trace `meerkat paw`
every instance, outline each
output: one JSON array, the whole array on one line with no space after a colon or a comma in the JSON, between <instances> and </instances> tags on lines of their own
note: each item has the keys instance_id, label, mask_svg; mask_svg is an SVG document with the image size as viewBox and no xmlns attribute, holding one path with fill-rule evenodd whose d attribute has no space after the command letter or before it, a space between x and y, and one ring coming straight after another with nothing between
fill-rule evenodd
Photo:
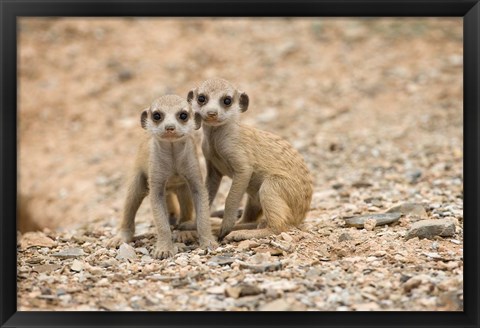
<instances>
[{"instance_id":1,"label":"meerkat paw","mask_svg":"<svg viewBox=\"0 0 480 328\"><path fill-rule=\"evenodd\" d=\"M165 259L171 257L173 257L178 251L177 247L172 244L174 243L167 243L169 244L163 243L157 243L156 247L155 248L152 253L153 257L159 259Z\"/></svg>"},{"instance_id":2,"label":"meerkat paw","mask_svg":"<svg viewBox=\"0 0 480 328\"><path fill-rule=\"evenodd\" d=\"M176 231L174 237L176 242L187 244L195 242L198 238L197 232L195 231Z\"/></svg>"},{"instance_id":3,"label":"meerkat paw","mask_svg":"<svg viewBox=\"0 0 480 328\"><path fill-rule=\"evenodd\" d=\"M241 231L233 231L224 237L225 242L226 241L229 242L236 242L245 240L250 238L243 232Z\"/></svg>"},{"instance_id":4,"label":"meerkat paw","mask_svg":"<svg viewBox=\"0 0 480 328\"><path fill-rule=\"evenodd\" d=\"M131 232L123 231L118 233L116 233L118 234L107 241L106 246L110 248L115 248L119 247L122 243L128 243L132 241L133 239L133 233Z\"/></svg>"},{"instance_id":5,"label":"meerkat paw","mask_svg":"<svg viewBox=\"0 0 480 328\"><path fill-rule=\"evenodd\" d=\"M196 222L194 221L188 221L186 222L180 223L177 227L178 230L196 230Z\"/></svg>"},{"instance_id":6,"label":"meerkat paw","mask_svg":"<svg viewBox=\"0 0 480 328\"><path fill-rule=\"evenodd\" d=\"M233 224L226 224L226 222L225 220L219 230L218 235L219 240L221 240L225 238L225 236L226 236L231 232L233 228Z\"/></svg>"},{"instance_id":7,"label":"meerkat paw","mask_svg":"<svg viewBox=\"0 0 480 328\"><path fill-rule=\"evenodd\" d=\"M213 239L207 238L201 238L200 241L200 247L201 249L214 250L219 246L217 242Z\"/></svg>"}]
</instances>

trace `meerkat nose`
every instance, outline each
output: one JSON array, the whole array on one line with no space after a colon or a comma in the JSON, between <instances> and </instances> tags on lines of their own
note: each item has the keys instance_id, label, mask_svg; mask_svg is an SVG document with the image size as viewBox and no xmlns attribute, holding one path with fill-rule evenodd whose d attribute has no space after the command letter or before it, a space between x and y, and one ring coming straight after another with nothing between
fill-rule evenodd
<instances>
[{"instance_id":1,"label":"meerkat nose","mask_svg":"<svg viewBox=\"0 0 480 328\"><path fill-rule=\"evenodd\" d=\"M166 131L173 131L175 130L175 126L173 125L166 125L165 128Z\"/></svg>"},{"instance_id":2,"label":"meerkat nose","mask_svg":"<svg viewBox=\"0 0 480 328\"><path fill-rule=\"evenodd\" d=\"M216 117L218 115L216 111L208 111L207 113L208 117Z\"/></svg>"}]
</instances>

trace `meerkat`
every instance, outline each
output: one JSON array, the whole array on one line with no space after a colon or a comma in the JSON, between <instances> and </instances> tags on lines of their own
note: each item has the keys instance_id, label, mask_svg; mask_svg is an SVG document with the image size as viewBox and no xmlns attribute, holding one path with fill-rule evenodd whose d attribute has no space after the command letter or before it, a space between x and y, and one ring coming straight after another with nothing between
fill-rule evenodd
<instances>
[{"instance_id":1,"label":"meerkat","mask_svg":"<svg viewBox=\"0 0 480 328\"><path fill-rule=\"evenodd\" d=\"M247 94L238 90L225 80L219 79L209 79L188 93L187 100L191 104L196 116L201 118L204 136L202 143L202 149L206 160L207 170L206 184L209 196L209 203L211 207L223 176L232 178L232 184L226 199L224 215L219 232L219 238L229 241L237 241L252 238L260 238L281 232L298 225L303 221L310 206L313 189L311 175L301 155L286 141L274 134L241 124L239 120L240 114L246 111L249 105L249 98ZM237 210L245 191L249 196L241 219L235 226Z\"/></svg>"},{"instance_id":2,"label":"meerkat","mask_svg":"<svg viewBox=\"0 0 480 328\"><path fill-rule=\"evenodd\" d=\"M174 193L178 196L181 215L180 221L188 221L192 214L192 202L196 215L196 224L200 246L204 248L216 248L216 243L212 234L209 219L207 190L204 185L192 134L193 130L200 128L200 120L196 121L190 105L185 99L175 95L167 95L157 99L146 109L141 114L141 125L147 132L140 144L137 154L133 171L130 180L125 201L123 217L117 235L109 241L109 246L117 246L123 242L128 242L132 240L135 229L135 215L146 194L150 194L150 201L154 220L157 232L157 241L153 256L161 259L172 256L178 251L174 245L170 229L169 214L173 214L175 205Z\"/></svg>"}]
</instances>

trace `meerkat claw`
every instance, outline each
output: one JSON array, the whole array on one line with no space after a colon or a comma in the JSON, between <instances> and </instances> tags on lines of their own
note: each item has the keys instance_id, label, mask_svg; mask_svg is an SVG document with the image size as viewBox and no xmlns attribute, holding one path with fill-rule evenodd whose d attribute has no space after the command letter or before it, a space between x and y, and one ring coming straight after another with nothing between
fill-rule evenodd
<instances>
[{"instance_id":1,"label":"meerkat claw","mask_svg":"<svg viewBox=\"0 0 480 328\"><path fill-rule=\"evenodd\" d=\"M175 240L178 242L186 244L194 242L198 237L198 235L196 231L177 231L175 234Z\"/></svg>"},{"instance_id":2,"label":"meerkat claw","mask_svg":"<svg viewBox=\"0 0 480 328\"><path fill-rule=\"evenodd\" d=\"M106 246L110 248L115 248L119 247L122 243L129 243L133 238L133 234L125 232L121 232L111 238L107 241Z\"/></svg>"},{"instance_id":3,"label":"meerkat claw","mask_svg":"<svg viewBox=\"0 0 480 328\"><path fill-rule=\"evenodd\" d=\"M201 249L214 250L219 246L217 242L215 240L209 239L205 239L200 241L200 247Z\"/></svg>"},{"instance_id":4,"label":"meerkat claw","mask_svg":"<svg viewBox=\"0 0 480 328\"><path fill-rule=\"evenodd\" d=\"M174 246L172 246L166 247L162 245L162 246L157 245L152 253L153 257L159 259L167 259L165 258L173 257L178 251L178 249Z\"/></svg>"}]
</instances>

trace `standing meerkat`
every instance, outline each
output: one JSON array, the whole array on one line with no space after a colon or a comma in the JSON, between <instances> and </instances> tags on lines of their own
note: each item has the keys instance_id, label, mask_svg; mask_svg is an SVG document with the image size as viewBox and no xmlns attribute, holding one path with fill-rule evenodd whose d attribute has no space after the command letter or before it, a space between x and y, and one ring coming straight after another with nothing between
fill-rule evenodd
<instances>
[{"instance_id":1,"label":"standing meerkat","mask_svg":"<svg viewBox=\"0 0 480 328\"><path fill-rule=\"evenodd\" d=\"M298 225L303 221L310 206L313 190L311 176L301 155L287 142L274 134L243 125L239 121L240 114L248 109L249 99L247 94L238 90L225 80L219 79L210 79L188 93L187 100L191 104L196 116L202 119L204 136L202 146L207 165L206 185L209 193L209 205L211 206L223 176L232 177L232 184L226 200L223 220L218 237L236 241L252 238L259 238L278 233ZM241 221L234 227L238 208L245 191L249 195ZM263 220L257 221L263 213Z\"/></svg>"},{"instance_id":2,"label":"standing meerkat","mask_svg":"<svg viewBox=\"0 0 480 328\"><path fill-rule=\"evenodd\" d=\"M169 221L169 212L174 212L174 192L178 195L181 214L180 222L189 220L192 214L192 200L195 209L197 230L201 247L216 248L216 243L212 235L209 219L207 190L203 184L199 162L192 134L193 130L200 128L200 120L195 121L192 109L185 99L175 95L167 95L157 99L146 109L141 113L141 126L148 132L144 137L139 147L127 192L124 208L123 218L117 235L109 241L108 246L115 246L132 240L135 228L135 215L145 196L150 192L150 201L157 233L157 241L153 256L160 259L175 255L177 251L173 244Z\"/></svg>"}]
</instances>

